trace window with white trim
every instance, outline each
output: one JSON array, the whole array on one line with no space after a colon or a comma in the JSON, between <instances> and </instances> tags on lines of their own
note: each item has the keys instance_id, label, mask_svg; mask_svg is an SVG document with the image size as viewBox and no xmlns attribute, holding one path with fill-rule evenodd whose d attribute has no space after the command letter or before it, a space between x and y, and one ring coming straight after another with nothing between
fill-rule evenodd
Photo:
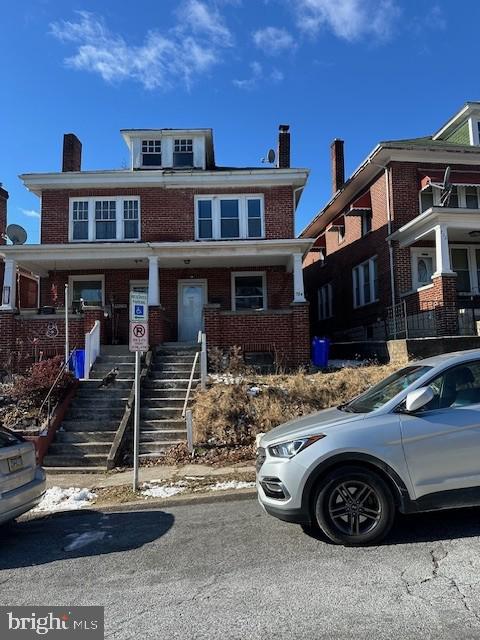
<instances>
[{"instance_id":1,"label":"window with white trim","mask_svg":"<svg viewBox=\"0 0 480 640\"><path fill-rule=\"evenodd\" d=\"M74 201L72 205L72 240L88 240L89 231L88 212L88 201Z\"/></svg>"},{"instance_id":2,"label":"window with white trim","mask_svg":"<svg viewBox=\"0 0 480 640\"><path fill-rule=\"evenodd\" d=\"M142 166L155 167L160 167L162 164L161 143L160 139L150 140L142 140Z\"/></svg>"},{"instance_id":3,"label":"window with white trim","mask_svg":"<svg viewBox=\"0 0 480 640\"><path fill-rule=\"evenodd\" d=\"M92 198L70 199L70 226L69 237L71 242L88 241L124 241L140 239L140 197Z\"/></svg>"},{"instance_id":4,"label":"window with white trim","mask_svg":"<svg viewBox=\"0 0 480 640\"><path fill-rule=\"evenodd\" d=\"M361 233L362 237L366 235L371 232L372 228L372 212L370 211L365 211L361 216Z\"/></svg>"},{"instance_id":5,"label":"window with white trim","mask_svg":"<svg viewBox=\"0 0 480 640\"><path fill-rule=\"evenodd\" d=\"M173 167L179 168L180 167L193 167L193 139L174 139L173 162Z\"/></svg>"},{"instance_id":6,"label":"window with white trim","mask_svg":"<svg viewBox=\"0 0 480 640\"><path fill-rule=\"evenodd\" d=\"M332 301L332 287L331 283L327 283L318 289L318 320L325 320L333 316Z\"/></svg>"},{"instance_id":7,"label":"window with white trim","mask_svg":"<svg viewBox=\"0 0 480 640\"><path fill-rule=\"evenodd\" d=\"M436 267L436 258L434 249L413 248L411 251L412 279L413 289L415 290L423 286L431 284L431 279Z\"/></svg>"},{"instance_id":8,"label":"window with white trim","mask_svg":"<svg viewBox=\"0 0 480 640\"><path fill-rule=\"evenodd\" d=\"M267 308L266 275L264 272L234 272L232 275L232 311L243 310L263 310Z\"/></svg>"},{"instance_id":9,"label":"window with white trim","mask_svg":"<svg viewBox=\"0 0 480 640\"><path fill-rule=\"evenodd\" d=\"M368 260L354 267L352 271L353 291L353 304L355 308L363 306L378 301L378 278L377 257L375 256Z\"/></svg>"},{"instance_id":10,"label":"window with white trim","mask_svg":"<svg viewBox=\"0 0 480 640\"><path fill-rule=\"evenodd\" d=\"M264 238L264 200L263 195L245 195L243 196L196 196L196 238L200 240L225 239L235 239Z\"/></svg>"},{"instance_id":11,"label":"window with white trim","mask_svg":"<svg viewBox=\"0 0 480 640\"><path fill-rule=\"evenodd\" d=\"M95 306L99 307L104 306L104 275L82 275L80 276L69 276L69 292L71 305L78 305L82 303L86 306Z\"/></svg>"}]
</instances>

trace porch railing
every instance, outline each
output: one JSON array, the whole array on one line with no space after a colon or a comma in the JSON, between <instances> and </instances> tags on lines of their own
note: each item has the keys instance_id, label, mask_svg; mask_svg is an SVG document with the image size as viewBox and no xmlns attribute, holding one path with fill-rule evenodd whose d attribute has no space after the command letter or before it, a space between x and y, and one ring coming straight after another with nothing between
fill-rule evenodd
<instances>
[{"instance_id":1,"label":"porch railing","mask_svg":"<svg viewBox=\"0 0 480 640\"><path fill-rule=\"evenodd\" d=\"M85 334L85 354L84 375L84 379L89 380L90 372L100 352L100 332L101 328L100 321L96 320L91 330Z\"/></svg>"}]
</instances>

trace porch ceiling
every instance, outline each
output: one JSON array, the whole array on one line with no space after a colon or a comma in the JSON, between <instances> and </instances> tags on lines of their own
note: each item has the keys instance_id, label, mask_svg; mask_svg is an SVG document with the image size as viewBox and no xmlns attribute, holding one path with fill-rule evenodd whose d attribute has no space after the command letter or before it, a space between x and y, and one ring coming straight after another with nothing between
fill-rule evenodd
<instances>
[{"instance_id":1,"label":"porch ceiling","mask_svg":"<svg viewBox=\"0 0 480 640\"><path fill-rule=\"evenodd\" d=\"M235 267L251 267L283 265L290 268L293 254L304 254L311 246L312 240L295 239L283 240L201 242L151 243L122 243L3 246L0 250L0 256L16 260L18 265L38 275L47 275L51 270L120 269L128 270L139 269L148 269L150 257L158 256L159 268L198 268Z\"/></svg>"},{"instance_id":2,"label":"porch ceiling","mask_svg":"<svg viewBox=\"0 0 480 640\"><path fill-rule=\"evenodd\" d=\"M398 241L401 247L405 247L410 246L421 240L435 240L435 227L439 225L446 225L448 232L448 238L449 242L472 242L472 237L468 234L472 231L480 231L480 211L476 209L468 209L437 207L432 207L403 226L398 230L389 236L389 239Z\"/></svg>"}]
</instances>

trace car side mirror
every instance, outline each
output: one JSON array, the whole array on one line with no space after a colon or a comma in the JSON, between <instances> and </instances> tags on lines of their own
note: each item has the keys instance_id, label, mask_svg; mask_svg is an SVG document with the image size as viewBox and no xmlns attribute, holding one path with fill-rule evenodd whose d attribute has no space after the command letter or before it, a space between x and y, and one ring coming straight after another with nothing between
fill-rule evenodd
<instances>
[{"instance_id":1,"label":"car side mirror","mask_svg":"<svg viewBox=\"0 0 480 640\"><path fill-rule=\"evenodd\" d=\"M405 406L407 412L414 412L422 408L430 402L434 397L433 390L429 387L422 387L408 393L406 397L406 401Z\"/></svg>"}]
</instances>

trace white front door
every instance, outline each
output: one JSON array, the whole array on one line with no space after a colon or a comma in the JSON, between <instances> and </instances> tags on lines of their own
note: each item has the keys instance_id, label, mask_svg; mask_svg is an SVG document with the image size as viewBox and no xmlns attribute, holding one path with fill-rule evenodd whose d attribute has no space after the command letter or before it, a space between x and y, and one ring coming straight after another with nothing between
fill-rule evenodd
<instances>
[{"instance_id":1,"label":"white front door","mask_svg":"<svg viewBox=\"0 0 480 640\"><path fill-rule=\"evenodd\" d=\"M191 342L196 341L198 333L202 328L203 322L203 308L206 303L206 282L195 280L179 281L178 298L178 341Z\"/></svg>"}]
</instances>

